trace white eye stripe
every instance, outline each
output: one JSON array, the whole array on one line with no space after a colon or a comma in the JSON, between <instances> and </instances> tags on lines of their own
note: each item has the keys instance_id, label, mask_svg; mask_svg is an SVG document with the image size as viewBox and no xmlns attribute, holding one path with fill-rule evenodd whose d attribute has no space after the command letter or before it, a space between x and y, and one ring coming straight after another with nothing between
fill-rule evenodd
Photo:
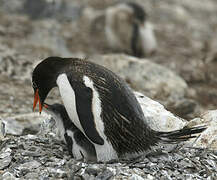
<instances>
[{"instance_id":1,"label":"white eye stripe","mask_svg":"<svg viewBox=\"0 0 217 180\"><path fill-rule=\"evenodd\" d=\"M85 76L83 76L83 79L85 86L91 88L93 90L94 89L93 82L89 77Z\"/></svg>"},{"instance_id":2,"label":"white eye stripe","mask_svg":"<svg viewBox=\"0 0 217 180\"><path fill-rule=\"evenodd\" d=\"M96 88L94 86L94 82L89 77L85 76L83 76L83 79L85 86L91 88L93 92L92 109L93 114L96 127L97 131L99 134L104 140L104 145L102 145L94 144L96 150L97 158L98 161L106 161L112 159L117 159L117 154L110 143L107 139L106 135L104 133L104 129L105 129L103 120L101 116L102 108L101 104L100 95Z\"/></svg>"}]
</instances>

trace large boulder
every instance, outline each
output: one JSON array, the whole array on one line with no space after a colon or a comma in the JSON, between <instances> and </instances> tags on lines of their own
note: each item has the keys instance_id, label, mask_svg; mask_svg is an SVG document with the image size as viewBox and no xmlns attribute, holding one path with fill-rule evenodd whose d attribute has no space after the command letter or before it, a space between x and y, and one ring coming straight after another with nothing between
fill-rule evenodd
<instances>
[{"instance_id":1,"label":"large boulder","mask_svg":"<svg viewBox=\"0 0 217 180\"><path fill-rule=\"evenodd\" d=\"M184 80L173 72L167 68L150 61L146 59L140 59L122 54L110 54L108 55L102 55L91 57L89 60L106 67L119 75L129 83L132 88L143 93L152 98L157 99L168 101L170 100L175 102L178 100L183 98L186 94L188 86Z\"/></svg>"},{"instance_id":2,"label":"large boulder","mask_svg":"<svg viewBox=\"0 0 217 180\"><path fill-rule=\"evenodd\" d=\"M138 101L142 108L145 118L146 123L153 129L159 131L170 131L177 130L182 128L186 125L187 121L183 119L176 116L170 112L166 110L164 106L158 102L151 99L145 96L141 93L135 92L135 95Z\"/></svg>"}]
</instances>

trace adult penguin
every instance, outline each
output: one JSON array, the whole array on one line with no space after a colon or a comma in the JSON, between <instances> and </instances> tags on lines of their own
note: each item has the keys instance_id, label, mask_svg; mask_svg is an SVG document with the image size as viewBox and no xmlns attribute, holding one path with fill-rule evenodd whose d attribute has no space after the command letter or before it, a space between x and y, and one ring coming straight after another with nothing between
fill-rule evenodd
<instances>
[{"instance_id":1,"label":"adult penguin","mask_svg":"<svg viewBox=\"0 0 217 180\"><path fill-rule=\"evenodd\" d=\"M66 110L70 118L74 124L89 140L95 146L97 161L107 161L117 159L126 155L131 155L140 154L148 150L153 146L157 145L159 142L174 143L192 138L191 134L199 133L203 131L206 127L199 127L183 129L169 132L159 132L151 129L148 124L145 123L145 117L139 104L131 89L128 86L120 77L104 67L88 61L75 58L48 57L37 65L33 72L32 78L32 82L35 96L34 100L33 111L39 101L39 111L41 112L46 98L51 89L57 86Z\"/></svg>"}]
</instances>

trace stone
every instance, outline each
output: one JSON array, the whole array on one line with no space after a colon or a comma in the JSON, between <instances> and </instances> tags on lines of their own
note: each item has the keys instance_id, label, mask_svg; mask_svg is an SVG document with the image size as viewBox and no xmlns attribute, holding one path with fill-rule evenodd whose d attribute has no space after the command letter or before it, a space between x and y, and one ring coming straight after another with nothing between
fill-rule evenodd
<instances>
[{"instance_id":1,"label":"stone","mask_svg":"<svg viewBox=\"0 0 217 180\"><path fill-rule=\"evenodd\" d=\"M128 179L131 180L142 180L145 179L140 176L136 174L134 174Z\"/></svg>"},{"instance_id":2,"label":"stone","mask_svg":"<svg viewBox=\"0 0 217 180\"><path fill-rule=\"evenodd\" d=\"M138 90L148 96L152 98L159 99L163 101L171 101L175 102L180 99L182 99L185 95L188 87L186 83L183 79L167 68L153 62L149 61L146 59L140 59L122 54L111 54L107 55L102 55L91 57L87 59L96 63L104 66L121 76L124 80L125 79L134 90Z\"/></svg>"},{"instance_id":3,"label":"stone","mask_svg":"<svg viewBox=\"0 0 217 180\"><path fill-rule=\"evenodd\" d=\"M61 169L53 168L47 168L49 172L49 173L53 174L53 177L58 178L62 178L67 177L67 172Z\"/></svg>"},{"instance_id":4,"label":"stone","mask_svg":"<svg viewBox=\"0 0 217 180\"><path fill-rule=\"evenodd\" d=\"M190 121L188 125L188 127L198 126L199 125L203 125L203 124L207 126L207 129L203 132L201 134L199 138L198 138L195 143L193 139L194 145L196 147L214 149L212 150L217 150L217 110L211 110L209 111L208 111L203 114L198 118L196 118Z\"/></svg>"},{"instance_id":5,"label":"stone","mask_svg":"<svg viewBox=\"0 0 217 180\"><path fill-rule=\"evenodd\" d=\"M108 169L105 170L98 175L97 175L95 179L98 180L109 180L113 175L113 173Z\"/></svg>"},{"instance_id":6,"label":"stone","mask_svg":"<svg viewBox=\"0 0 217 180\"><path fill-rule=\"evenodd\" d=\"M20 178L16 178L13 174L9 172L5 172L2 176L2 179L7 180L17 180ZM0 175L0 177L1 177L1 176Z\"/></svg>"},{"instance_id":7,"label":"stone","mask_svg":"<svg viewBox=\"0 0 217 180\"><path fill-rule=\"evenodd\" d=\"M88 167L87 167L85 171L85 173L96 176L97 175L99 174L100 170L96 165L92 165Z\"/></svg>"},{"instance_id":8,"label":"stone","mask_svg":"<svg viewBox=\"0 0 217 180\"><path fill-rule=\"evenodd\" d=\"M40 117L38 114L39 113L28 113L26 114L22 114L10 117L5 118L3 121L4 121L6 134L18 135L25 134L25 130L26 131L29 133L34 133L34 134L38 132L40 128L39 127L43 120L49 118L50 116L45 113L41 113Z\"/></svg>"},{"instance_id":9,"label":"stone","mask_svg":"<svg viewBox=\"0 0 217 180\"><path fill-rule=\"evenodd\" d=\"M165 109L163 105L162 105L158 102L153 100L138 92L134 92L135 95L138 101L142 108L145 118L147 124L153 129L159 131L170 131L180 129L184 127L186 125L187 121L174 115L170 112Z\"/></svg>"},{"instance_id":10,"label":"stone","mask_svg":"<svg viewBox=\"0 0 217 180\"><path fill-rule=\"evenodd\" d=\"M0 150L0 170L4 169L9 166L9 163L10 165L12 159L11 154L12 150L9 148L5 147L1 149Z\"/></svg>"},{"instance_id":11,"label":"stone","mask_svg":"<svg viewBox=\"0 0 217 180\"><path fill-rule=\"evenodd\" d=\"M38 167L42 164L38 162L34 160L33 161L25 162L24 164L18 165L20 166L16 168L21 171L22 170L28 169L29 170L38 168Z\"/></svg>"},{"instance_id":12,"label":"stone","mask_svg":"<svg viewBox=\"0 0 217 180\"><path fill-rule=\"evenodd\" d=\"M11 162L12 158L13 157L6 157L2 159L0 157L0 170L7 168Z\"/></svg>"},{"instance_id":13,"label":"stone","mask_svg":"<svg viewBox=\"0 0 217 180\"><path fill-rule=\"evenodd\" d=\"M1 116L0 118L0 142L5 136L6 132L4 131L6 131L5 128L5 123L3 122Z\"/></svg>"}]
</instances>

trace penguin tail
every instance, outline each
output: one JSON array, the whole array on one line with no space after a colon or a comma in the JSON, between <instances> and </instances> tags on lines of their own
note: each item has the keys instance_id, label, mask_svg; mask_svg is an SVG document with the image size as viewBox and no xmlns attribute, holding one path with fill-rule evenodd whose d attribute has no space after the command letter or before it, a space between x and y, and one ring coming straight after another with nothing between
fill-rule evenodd
<instances>
[{"instance_id":1,"label":"penguin tail","mask_svg":"<svg viewBox=\"0 0 217 180\"><path fill-rule=\"evenodd\" d=\"M186 141L192 138L198 137L194 134L197 134L203 132L208 127L204 126L198 126L196 127L188 128L184 128L182 129L169 132L155 132L158 134L156 134L160 141L160 142L167 143L175 143L183 141Z\"/></svg>"}]
</instances>

